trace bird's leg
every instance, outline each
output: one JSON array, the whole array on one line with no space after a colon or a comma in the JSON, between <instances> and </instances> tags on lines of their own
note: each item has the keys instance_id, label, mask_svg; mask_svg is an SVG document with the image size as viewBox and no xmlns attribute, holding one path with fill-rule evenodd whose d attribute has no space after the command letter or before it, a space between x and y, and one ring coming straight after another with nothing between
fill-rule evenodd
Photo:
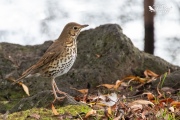
<instances>
[{"instance_id":1,"label":"bird's leg","mask_svg":"<svg viewBox=\"0 0 180 120\"><path fill-rule=\"evenodd\" d=\"M67 94L67 93L60 91L56 83L57 82L54 82L54 86L56 90L56 92L59 92L57 93L62 94L66 96Z\"/></svg>"},{"instance_id":2,"label":"bird's leg","mask_svg":"<svg viewBox=\"0 0 180 120\"><path fill-rule=\"evenodd\" d=\"M55 97L55 100L53 101L57 100L61 101L62 100L66 97L67 93L60 91L57 86L55 82L54 78L52 78L52 85L53 93ZM59 92L57 93L65 95L65 97L58 97L56 92Z\"/></svg>"}]
</instances>

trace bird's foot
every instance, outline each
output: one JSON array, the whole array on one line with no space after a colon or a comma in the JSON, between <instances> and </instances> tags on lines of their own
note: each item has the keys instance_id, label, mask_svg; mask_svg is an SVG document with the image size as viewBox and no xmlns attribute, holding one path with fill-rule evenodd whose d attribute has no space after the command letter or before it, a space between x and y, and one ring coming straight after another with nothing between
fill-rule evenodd
<instances>
[{"instance_id":1,"label":"bird's foot","mask_svg":"<svg viewBox=\"0 0 180 120\"><path fill-rule=\"evenodd\" d=\"M52 83L53 93L55 97L55 99L53 102L57 101L56 100L61 101L68 96L68 94L64 92L60 91L57 85L54 80L55 79L52 79ZM60 94L65 96L61 97L60 97L56 94Z\"/></svg>"},{"instance_id":2,"label":"bird's foot","mask_svg":"<svg viewBox=\"0 0 180 120\"><path fill-rule=\"evenodd\" d=\"M56 90L56 92L53 92L55 97L54 101L52 102L55 102L57 100L61 102L62 101L68 96L68 94L59 90ZM61 97L60 97L56 94L65 95Z\"/></svg>"},{"instance_id":3,"label":"bird's foot","mask_svg":"<svg viewBox=\"0 0 180 120\"><path fill-rule=\"evenodd\" d=\"M56 92L65 96L67 96L67 93L63 92L59 90L56 90Z\"/></svg>"},{"instance_id":4,"label":"bird's foot","mask_svg":"<svg viewBox=\"0 0 180 120\"><path fill-rule=\"evenodd\" d=\"M61 102L62 101L67 97L65 96L61 97L55 97L55 100L54 98L53 103L57 100Z\"/></svg>"}]
</instances>

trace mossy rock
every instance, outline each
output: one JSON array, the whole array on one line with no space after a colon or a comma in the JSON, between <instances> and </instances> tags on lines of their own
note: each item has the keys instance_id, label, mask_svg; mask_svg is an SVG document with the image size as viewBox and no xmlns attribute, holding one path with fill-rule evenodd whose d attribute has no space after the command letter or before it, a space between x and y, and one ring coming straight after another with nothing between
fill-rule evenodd
<instances>
[{"instance_id":1,"label":"mossy rock","mask_svg":"<svg viewBox=\"0 0 180 120\"><path fill-rule=\"evenodd\" d=\"M84 113L85 114L92 109L85 105L67 105L69 106L61 107L56 108L56 109L59 114L60 115L54 115L51 109L41 108L34 108L27 110L19 112L11 113L13 114L8 115L8 120L31 120L36 118L30 117L34 114L38 115L38 117L39 115L41 120L57 120L61 119L58 117L63 114L68 114L67 116L68 117L63 120L70 120L70 118L68 118L69 117L76 116L80 113ZM65 115L64 117L65 117L66 117Z\"/></svg>"}]
</instances>

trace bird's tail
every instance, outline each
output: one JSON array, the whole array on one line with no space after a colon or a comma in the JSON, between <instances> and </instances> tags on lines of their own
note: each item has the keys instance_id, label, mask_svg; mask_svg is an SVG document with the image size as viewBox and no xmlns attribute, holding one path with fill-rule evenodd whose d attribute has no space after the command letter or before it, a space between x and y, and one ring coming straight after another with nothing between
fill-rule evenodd
<instances>
[{"instance_id":1,"label":"bird's tail","mask_svg":"<svg viewBox=\"0 0 180 120\"><path fill-rule=\"evenodd\" d=\"M19 78L14 81L16 83L17 83L25 78L30 75L31 75L32 71L34 67L35 66L32 66L24 72L22 74Z\"/></svg>"}]
</instances>

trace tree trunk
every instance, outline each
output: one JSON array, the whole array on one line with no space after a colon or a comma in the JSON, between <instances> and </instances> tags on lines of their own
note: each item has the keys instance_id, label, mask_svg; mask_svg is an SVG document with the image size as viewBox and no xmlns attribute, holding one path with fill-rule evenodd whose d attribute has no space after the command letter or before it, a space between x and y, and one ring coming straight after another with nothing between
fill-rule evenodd
<instances>
[{"instance_id":1,"label":"tree trunk","mask_svg":"<svg viewBox=\"0 0 180 120\"><path fill-rule=\"evenodd\" d=\"M154 52L154 12L150 12L149 10L149 6L151 6L151 8L154 4L154 0L144 0L144 22L145 36L144 40L145 42L144 47L144 51L148 53L153 54Z\"/></svg>"}]
</instances>

